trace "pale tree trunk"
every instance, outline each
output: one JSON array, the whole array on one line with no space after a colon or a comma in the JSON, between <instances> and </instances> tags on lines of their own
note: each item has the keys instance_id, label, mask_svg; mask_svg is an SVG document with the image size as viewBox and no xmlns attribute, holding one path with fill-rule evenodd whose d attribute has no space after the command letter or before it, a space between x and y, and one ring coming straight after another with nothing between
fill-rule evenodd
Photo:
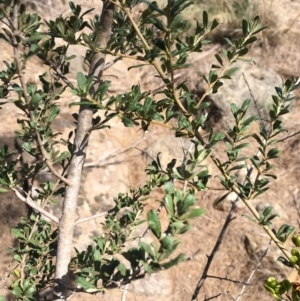
<instances>
[{"instance_id":1,"label":"pale tree trunk","mask_svg":"<svg viewBox=\"0 0 300 301\"><path fill-rule=\"evenodd\" d=\"M60 219L59 226L58 244L55 277L54 300L66 300L69 293L66 287L69 282L69 277L68 268L71 258L73 234L78 195L81 181L81 177L89 140L90 130L92 123L93 110L85 105L81 105L79 111L79 117L74 141L73 152L68 171L68 181L72 184L66 187L65 195L63 203L62 215ZM99 33L96 43L99 48L105 48L111 36L111 28L113 20L114 9L114 5L107 0L104 0L102 10ZM89 75L94 75L94 83L89 94L93 95L98 85L104 69L106 55L97 52L92 58L90 62L90 66Z\"/></svg>"}]
</instances>

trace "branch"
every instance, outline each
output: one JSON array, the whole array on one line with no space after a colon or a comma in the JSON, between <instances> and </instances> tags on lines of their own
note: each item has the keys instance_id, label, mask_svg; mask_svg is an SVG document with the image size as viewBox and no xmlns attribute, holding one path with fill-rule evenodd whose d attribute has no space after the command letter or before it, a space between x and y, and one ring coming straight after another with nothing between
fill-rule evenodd
<instances>
[{"instance_id":1,"label":"branch","mask_svg":"<svg viewBox=\"0 0 300 301\"><path fill-rule=\"evenodd\" d=\"M205 297L204 301L207 301L212 300L216 298L217 298L223 294L221 293L219 293L211 297L207 298Z\"/></svg>"},{"instance_id":2,"label":"branch","mask_svg":"<svg viewBox=\"0 0 300 301\"><path fill-rule=\"evenodd\" d=\"M116 151L111 153L105 157L103 158L98 159L98 161L96 162L92 162L84 164L84 167L99 167L101 162L106 162L110 159L115 157L121 154L125 153L130 150L134 148L137 149L137 146L142 143L145 139L145 135L144 137L132 145L122 150L116 150Z\"/></svg>"},{"instance_id":3,"label":"branch","mask_svg":"<svg viewBox=\"0 0 300 301\"><path fill-rule=\"evenodd\" d=\"M20 81L24 96L25 101L28 106L30 102L30 97L28 93L27 94L27 89L24 77L22 71L22 64L20 59L20 55L18 46L18 42L16 38L18 34L19 28L18 30L19 6L19 2L20 1L16 0L14 4L13 13L13 20L10 19L4 9L3 11L10 24L13 31L12 37L13 43L12 43L16 64L18 75ZM47 154L42 143L39 133L37 129L35 129L35 135L36 135L39 148L45 160L46 165L53 174L55 176L62 181L67 185L71 185L71 182L64 177L59 174L54 168L51 162L47 157ZM31 121L35 121L35 118L33 112L29 110L29 116Z\"/></svg>"},{"instance_id":4,"label":"branch","mask_svg":"<svg viewBox=\"0 0 300 301\"><path fill-rule=\"evenodd\" d=\"M289 135L286 137L277 141L278 142L283 142L288 139L297 135L300 134L300 131L297 132L296 132L293 134Z\"/></svg>"},{"instance_id":5,"label":"branch","mask_svg":"<svg viewBox=\"0 0 300 301\"><path fill-rule=\"evenodd\" d=\"M207 257L208 259L201 276L194 291L191 301L196 301L201 288L202 287L204 282L208 276L208 272L214 258L218 250L222 243L225 234L229 226L230 222L234 219L233 214L236 207L236 204L238 200L238 197L232 204L231 208L228 214L224 224L218 238L212 251L210 255Z\"/></svg>"},{"instance_id":6,"label":"branch","mask_svg":"<svg viewBox=\"0 0 300 301\"><path fill-rule=\"evenodd\" d=\"M74 224L74 226L75 226L81 223L94 219L108 215L109 213L113 211L114 208L113 208L109 210L104 212L98 213L96 213L96 214L89 217L77 219Z\"/></svg>"},{"instance_id":7,"label":"branch","mask_svg":"<svg viewBox=\"0 0 300 301\"><path fill-rule=\"evenodd\" d=\"M57 224L59 224L59 220L57 217L46 211L37 205L35 203L30 197L28 194L27 197L25 197L15 188L11 189L18 198L19 199L24 202L28 205L33 209L37 211L49 219Z\"/></svg>"},{"instance_id":8,"label":"branch","mask_svg":"<svg viewBox=\"0 0 300 301\"><path fill-rule=\"evenodd\" d=\"M65 83L66 84L72 89L76 88L74 86L67 77L63 74L62 73L60 69L60 68L50 61L48 61L44 63L57 73L55 75L62 79Z\"/></svg>"},{"instance_id":9,"label":"branch","mask_svg":"<svg viewBox=\"0 0 300 301\"><path fill-rule=\"evenodd\" d=\"M151 50L152 49L150 45L147 42L142 34L132 16L130 9L126 8L122 8L123 10L126 14L135 30L137 34L141 40L144 46L147 50ZM185 116L188 116L189 114L183 105L178 96L176 92L172 90L174 99L174 101L176 104L180 109ZM165 81L167 78L160 64L156 58L150 63L155 67L161 78ZM167 85L168 86L172 88L173 84L172 83Z\"/></svg>"},{"instance_id":10,"label":"branch","mask_svg":"<svg viewBox=\"0 0 300 301\"><path fill-rule=\"evenodd\" d=\"M113 60L105 65L104 70L108 69L109 68L120 60L122 60L122 56L121 58L120 56L113 59Z\"/></svg>"},{"instance_id":11,"label":"branch","mask_svg":"<svg viewBox=\"0 0 300 301\"><path fill-rule=\"evenodd\" d=\"M251 273L248 279L245 284L244 283L241 291L238 296L235 300L235 301L239 301L241 297L244 293L246 289L246 288L250 283L250 282L254 275L264 258L267 254L269 249L269 246L268 246L262 255L260 259L256 265L254 269ZM270 240L269 245L271 244L272 240Z\"/></svg>"},{"instance_id":12,"label":"branch","mask_svg":"<svg viewBox=\"0 0 300 301\"><path fill-rule=\"evenodd\" d=\"M53 300L61 301L66 299L68 295L67 285L70 277L69 270L69 264L71 259L73 235L74 231L75 219L78 198L81 181L82 172L87 151L88 143L90 135L90 129L92 125L93 111L89 105L81 105L79 109L79 113L76 132L74 140L74 147L68 173L68 178L73 185L66 187L63 203L62 215L60 219L58 237L57 259L56 263L55 280L54 295ZM95 30L96 37L95 46L101 48L105 48L110 38L115 6L107 0L103 0L103 4L99 27ZM93 82L89 93L90 97L93 97L99 86L105 65L106 54L97 52L91 56L89 74L93 76Z\"/></svg>"},{"instance_id":13,"label":"branch","mask_svg":"<svg viewBox=\"0 0 300 301\"><path fill-rule=\"evenodd\" d=\"M246 285L246 286L250 284L249 283L240 281L241 280L236 280L230 279L226 277L222 277L211 275L207 275L207 278L211 278L225 281L232 282L232 283Z\"/></svg>"},{"instance_id":14,"label":"branch","mask_svg":"<svg viewBox=\"0 0 300 301\"><path fill-rule=\"evenodd\" d=\"M126 284L122 290L121 288L122 292L121 301L126 301L126 297L129 285L130 284Z\"/></svg>"},{"instance_id":15,"label":"branch","mask_svg":"<svg viewBox=\"0 0 300 301\"><path fill-rule=\"evenodd\" d=\"M256 110L259 116L260 124L263 129L264 125L262 120L261 111L261 109L260 111L258 107L257 98L256 100L253 94L249 84L246 78L244 73L242 73L244 80L247 86L252 99L255 105Z\"/></svg>"},{"instance_id":16,"label":"branch","mask_svg":"<svg viewBox=\"0 0 300 301\"><path fill-rule=\"evenodd\" d=\"M41 140L40 136L37 130L35 132L37 137L37 141L42 155L48 168L54 176L55 176L59 179L64 183L69 186L72 186L72 182L67 179L63 176L58 173L54 168L52 164L50 159L47 158L47 154L45 148L44 150L43 144Z\"/></svg>"}]
</instances>

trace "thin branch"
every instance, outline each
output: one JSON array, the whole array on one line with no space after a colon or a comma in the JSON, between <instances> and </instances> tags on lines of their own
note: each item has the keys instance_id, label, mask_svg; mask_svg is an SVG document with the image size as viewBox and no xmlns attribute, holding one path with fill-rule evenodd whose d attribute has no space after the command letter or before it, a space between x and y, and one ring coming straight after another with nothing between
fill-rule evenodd
<instances>
[{"instance_id":1,"label":"thin branch","mask_svg":"<svg viewBox=\"0 0 300 301\"><path fill-rule=\"evenodd\" d=\"M96 213L96 214L89 217L81 218L77 219L74 224L74 226L79 225L77 224L83 223L90 220L105 216L109 214L109 213L113 211L114 208L113 208L109 210L104 212L98 213Z\"/></svg>"},{"instance_id":2,"label":"thin branch","mask_svg":"<svg viewBox=\"0 0 300 301\"><path fill-rule=\"evenodd\" d=\"M272 241L273 240L270 240L269 245L264 252L256 265L254 269L251 273L248 279L244 285L243 283L243 286L238 296L235 300L235 301L239 301L241 297L244 293L246 289L246 287L250 284L251 280L261 264L261 263L266 255L268 254L269 247Z\"/></svg>"},{"instance_id":3,"label":"thin branch","mask_svg":"<svg viewBox=\"0 0 300 301\"><path fill-rule=\"evenodd\" d=\"M98 159L98 161L96 162L85 163L84 166L85 167L99 167L101 162L107 162L108 160L113 158L121 154L125 153L134 148L135 148L144 141L145 141L145 135L144 137L132 145L122 150L116 150L116 151L111 153L105 157L103 158Z\"/></svg>"},{"instance_id":4,"label":"thin branch","mask_svg":"<svg viewBox=\"0 0 300 301\"><path fill-rule=\"evenodd\" d=\"M18 33L19 7L19 1L16 0L14 5L13 12L13 21L6 13L5 15L11 25L13 32L12 36L13 42L12 44L15 58L18 75L22 88L24 96L25 101L29 106L30 100L29 94L27 92L26 85L22 70L22 64L20 59L20 55L19 51L18 44L16 37ZM71 182L64 177L59 174L54 168L51 162L47 157L47 154L42 143L39 133L37 129L35 129L35 133L37 138L38 145L43 156L46 164L49 169L53 174L55 176L66 184L70 186ZM31 120L35 122L35 118L33 112L29 110L29 115Z\"/></svg>"},{"instance_id":5,"label":"thin branch","mask_svg":"<svg viewBox=\"0 0 300 301\"><path fill-rule=\"evenodd\" d=\"M52 164L50 159L48 159L46 151L43 146L43 144L41 140L40 136L37 130L36 131L37 141L42 155L44 158L46 164L48 168L54 176L61 180L64 183L69 186L72 186L72 183L66 178L58 173L54 168Z\"/></svg>"},{"instance_id":6,"label":"thin branch","mask_svg":"<svg viewBox=\"0 0 300 301\"><path fill-rule=\"evenodd\" d=\"M115 58L110 62L105 65L104 70L108 69L109 68L120 60L122 60L122 57L119 56Z\"/></svg>"},{"instance_id":7,"label":"thin branch","mask_svg":"<svg viewBox=\"0 0 300 301\"><path fill-rule=\"evenodd\" d=\"M288 139L297 135L300 134L300 131L297 132L293 134L289 135L286 137L277 141L278 142L283 142Z\"/></svg>"},{"instance_id":8,"label":"thin branch","mask_svg":"<svg viewBox=\"0 0 300 301\"><path fill-rule=\"evenodd\" d=\"M259 116L260 123L261 127L264 127L263 120L262 122L261 110L259 110L257 100L254 96L251 89L249 84L246 78L244 73L242 73L244 80L247 86L252 99L254 103L256 109Z\"/></svg>"},{"instance_id":9,"label":"thin branch","mask_svg":"<svg viewBox=\"0 0 300 301\"><path fill-rule=\"evenodd\" d=\"M179 169L183 169L184 168L186 163L188 159L188 153L189 153L191 148L193 145L193 143L191 142L189 147L188 150L184 150L184 155L182 163ZM159 206L156 211L157 215L159 215L165 203L165 200L161 201ZM140 239L140 241L147 235L150 230L150 226L148 226L143 234ZM173 178L172 183L175 183L175 179L174 180Z\"/></svg>"},{"instance_id":10,"label":"thin branch","mask_svg":"<svg viewBox=\"0 0 300 301\"><path fill-rule=\"evenodd\" d=\"M71 82L61 71L60 68L53 63L49 60L48 61L44 63L51 68L51 69L55 71L57 77L61 78L65 83L68 86L72 89L75 89L74 85Z\"/></svg>"},{"instance_id":11,"label":"thin branch","mask_svg":"<svg viewBox=\"0 0 300 301\"><path fill-rule=\"evenodd\" d=\"M121 301L126 301L126 297L129 285L130 284L126 284L122 290L122 294Z\"/></svg>"},{"instance_id":12,"label":"thin branch","mask_svg":"<svg viewBox=\"0 0 300 301\"><path fill-rule=\"evenodd\" d=\"M248 283L247 282L243 282L239 280L235 280L227 278L228 277L223 277L211 275L207 275L207 278L219 279L218 280L231 282L237 284L248 285Z\"/></svg>"},{"instance_id":13,"label":"thin branch","mask_svg":"<svg viewBox=\"0 0 300 301\"><path fill-rule=\"evenodd\" d=\"M216 298L217 298L222 295L222 293L218 293L218 294L208 298L205 297L204 301L207 301L212 300Z\"/></svg>"},{"instance_id":14,"label":"thin branch","mask_svg":"<svg viewBox=\"0 0 300 301\"><path fill-rule=\"evenodd\" d=\"M221 245L225 234L228 228L230 223L234 218L233 216L236 205L238 198L232 203L232 204L231 208L228 214L224 224L218 238L212 251L210 255L206 257L208 258L208 259L201 276L194 291L191 301L196 301L201 288L203 284L207 277L209 269L217 252Z\"/></svg>"},{"instance_id":15,"label":"thin branch","mask_svg":"<svg viewBox=\"0 0 300 301\"><path fill-rule=\"evenodd\" d=\"M24 202L28 205L33 209L37 211L49 219L57 224L59 224L59 220L57 217L46 211L37 205L35 203L30 197L28 194L27 197L25 197L15 188L11 189L18 198L19 199Z\"/></svg>"}]
</instances>

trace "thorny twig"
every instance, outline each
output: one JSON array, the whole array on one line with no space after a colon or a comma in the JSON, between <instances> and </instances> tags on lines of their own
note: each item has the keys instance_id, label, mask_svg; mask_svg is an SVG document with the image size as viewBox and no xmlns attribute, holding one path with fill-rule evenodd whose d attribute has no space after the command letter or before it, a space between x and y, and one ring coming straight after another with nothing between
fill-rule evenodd
<instances>
[{"instance_id":1,"label":"thorny twig","mask_svg":"<svg viewBox=\"0 0 300 301\"><path fill-rule=\"evenodd\" d=\"M262 127L264 127L262 119L261 110L259 110L257 100L254 96L251 89L249 84L246 78L244 73L242 73L244 80L247 86L252 99L254 103L256 109L259 116L259 120L261 128Z\"/></svg>"},{"instance_id":2,"label":"thorny twig","mask_svg":"<svg viewBox=\"0 0 300 301\"><path fill-rule=\"evenodd\" d=\"M245 284L243 284L243 286L238 296L235 300L235 301L239 301L242 296L245 292L247 286L250 284L251 280L261 264L264 258L268 253L269 247L272 241L273 240L270 240L269 245L264 252L256 265L253 271L252 271Z\"/></svg>"},{"instance_id":3,"label":"thorny twig","mask_svg":"<svg viewBox=\"0 0 300 301\"><path fill-rule=\"evenodd\" d=\"M197 300L197 297L203 284L207 277L209 269L218 250L222 243L225 234L228 228L230 223L234 218L233 216L237 201L239 200L237 196L237 199L233 202L224 224L220 233L213 249L210 255L207 256L207 262L200 278L195 289L191 300L193 301Z\"/></svg>"}]
</instances>

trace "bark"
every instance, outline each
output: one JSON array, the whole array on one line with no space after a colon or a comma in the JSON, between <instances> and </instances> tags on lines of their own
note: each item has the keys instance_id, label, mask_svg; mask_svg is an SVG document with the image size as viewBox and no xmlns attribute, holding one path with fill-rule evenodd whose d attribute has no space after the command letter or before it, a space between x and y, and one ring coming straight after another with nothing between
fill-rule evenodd
<instances>
[{"instance_id":1,"label":"bark","mask_svg":"<svg viewBox=\"0 0 300 301\"><path fill-rule=\"evenodd\" d=\"M88 106L84 105L80 106L78 122L74 143L74 148L68 172L68 179L72 185L66 187L65 195L63 203L62 215L59 224L59 229L57 257L55 277L54 300L66 300L70 292L65 288L69 282L69 273L68 268L71 258L73 234L76 215L77 200L80 187L82 171L86 155L89 140L90 130L92 123L93 110ZM96 43L99 48L104 48L111 36L111 28L113 20L114 6L108 0L104 0L102 10L99 33ZM102 76L105 63L105 54L97 53L91 58L90 65L89 75L94 75L94 83L90 93L92 97Z\"/></svg>"}]
</instances>

